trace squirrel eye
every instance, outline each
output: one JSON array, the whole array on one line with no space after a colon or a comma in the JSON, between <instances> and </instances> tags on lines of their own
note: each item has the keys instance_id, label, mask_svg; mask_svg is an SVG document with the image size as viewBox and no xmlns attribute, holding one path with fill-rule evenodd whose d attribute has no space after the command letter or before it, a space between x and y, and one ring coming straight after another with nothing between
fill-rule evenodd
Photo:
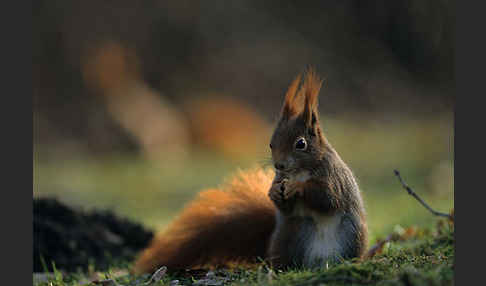
<instances>
[{"instance_id":1,"label":"squirrel eye","mask_svg":"<svg viewBox=\"0 0 486 286\"><path fill-rule=\"evenodd\" d=\"M295 144L295 148L298 150L305 150L307 147L307 143L305 139L303 138L301 138L297 140Z\"/></svg>"},{"instance_id":2,"label":"squirrel eye","mask_svg":"<svg viewBox=\"0 0 486 286\"><path fill-rule=\"evenodd\" d=\"M270 149L274 148L273 147L271 143L269 145Z\"/></svg>"}]
</instances>

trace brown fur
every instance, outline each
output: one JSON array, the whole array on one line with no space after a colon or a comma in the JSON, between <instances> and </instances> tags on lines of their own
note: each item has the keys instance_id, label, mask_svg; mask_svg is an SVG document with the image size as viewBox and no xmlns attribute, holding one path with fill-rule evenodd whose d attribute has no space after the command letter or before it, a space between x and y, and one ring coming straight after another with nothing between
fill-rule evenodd
<instances>
[{"instance_id":1,"label":"brown fur","mask_svg":"<svg viewBox=\"0 0 486 286\"><path fill-rule=\"evenodd\" d=\"M211 189L200 193L196 199L187 206L176 220L162 233L156 236L149 247L144 251L135 263L134 272L139 273L150 272L163 265L171 269L188 268L206 265L225 265L234 262L256 262L257 257L264 259L267 247L267 241L273 231L275 222L275 208L267 195L273 176L273 172L257 169L240 173L219 189Z\"/></svg>"}]
</instances>

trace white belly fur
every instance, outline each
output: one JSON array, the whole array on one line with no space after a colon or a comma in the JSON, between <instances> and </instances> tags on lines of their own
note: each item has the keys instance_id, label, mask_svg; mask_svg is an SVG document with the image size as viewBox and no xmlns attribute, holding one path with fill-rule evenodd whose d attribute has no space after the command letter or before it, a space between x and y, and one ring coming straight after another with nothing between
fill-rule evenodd
<instances>
[{"instance_id":1,"label":"white belly fur","mask_svg":"<svg viewBox=\"0 0 486 286\"><path fill-rule=\"evenodd\" d=\"M341 220L342 214L340 213L331 216L318 213L306 207L301 203L297 202L294 211L294 215L299 216L312 216L316 226L316 231L308 243L305 255L306 259L305 264L312 265L314 261L319 260L327 260L325 259L339 254L342 250L342 246L339 240L339 227Z\"/></svg>"}]
</instances>

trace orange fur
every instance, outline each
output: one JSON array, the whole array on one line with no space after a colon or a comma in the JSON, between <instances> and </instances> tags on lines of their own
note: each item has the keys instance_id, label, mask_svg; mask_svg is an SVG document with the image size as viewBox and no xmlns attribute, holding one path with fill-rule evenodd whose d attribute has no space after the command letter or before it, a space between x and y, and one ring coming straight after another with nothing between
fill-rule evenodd
<instances>
[{"instance_id":1,"label":"orange fur","mask_svg":"<svg viewBox=\"0 0 486 286\"><path fill-rule=\"evenodd\" d=\"M299 86L301 77L301 75L298 75L291 84L288 89L285 96L284 104L282 110L282 116L289 117L290 117L298 113L298 108L297 110L298 105L294 103L297 94L297 90Z\"/></svg>"},{"instance_id":2,"label":"orange fur","mask_svg":"<svg viewBox=\"0 0 486 286\"><path fill-rule=\"evenodd\" d=\"M228 182L219 189L211 189L201 192L195 200L186 206L178 218L173 221L166 231L157 235L148 247L135 262L134 273L146 273L154 270L161 266L166 266L170 269L192 268L208 265L216 266L223 265L229 265L234 262L244 262L251 263L256 262L257 257L264 258L270 236L275 224L275 208L267 194L273 178L273 172L260 169L256 169L245 172L241 171Z\"/></svg>"},{"instance_id":3,"label":"orange fur","mask_svg":"<svg viewBox=\"0 0 486 286\"><path fill-rule=\"evenodd\" d=\"M309 68L306 74L305 80L303 85L300 91L298 92L303 94L311 109L316 110L318 103L318 98L319 92L323 82L312 68Z\"/></svg>"},{"instance_id":4,"label":"orange fur","mask_svg":"<svg viewBox=\"0 0 486 286\"><path fill-rule=\"evenodd\" d=\"M299 89L299 85L301 82L301 75L298 75L290 85L286 94L284 104L282 110L282 117L289 118L301 113L305 109L317 111L318 102L318 98L319 92L323 82L323 80L319 78L313 68L309 68L305 73L305 77Z\"/></svg>"}]
</instances>

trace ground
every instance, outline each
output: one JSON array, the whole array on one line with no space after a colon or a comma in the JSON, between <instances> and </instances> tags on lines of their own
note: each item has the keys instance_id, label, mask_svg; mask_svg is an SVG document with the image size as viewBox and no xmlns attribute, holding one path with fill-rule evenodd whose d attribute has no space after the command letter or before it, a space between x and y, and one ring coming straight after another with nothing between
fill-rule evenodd
<instances>
[{"instance_id":1,"label":"ground","mask_svg":"<svg viewBox=\"0 0 486 286\"><path fill-rule=\"evenodd\" d=\"M33 276L39 286L74 285L168 285L454 285L454 235L453 224L438 220L438 226L433 228L419 229L404 232L399 230L395 231L401 239L386 244L382 252L364 261L347 261L341 264L331 265L326 268L309 270L301 269L294 269L287 271L275 271L262 264L250 269L241 269L197 270L175 273L165 273L159 280L148 275L139 276L131 275L123 268L114 268L104 272L96 272L89 274L63 274L58 270L50 277Z\"/></svg>"}]
</instances>

